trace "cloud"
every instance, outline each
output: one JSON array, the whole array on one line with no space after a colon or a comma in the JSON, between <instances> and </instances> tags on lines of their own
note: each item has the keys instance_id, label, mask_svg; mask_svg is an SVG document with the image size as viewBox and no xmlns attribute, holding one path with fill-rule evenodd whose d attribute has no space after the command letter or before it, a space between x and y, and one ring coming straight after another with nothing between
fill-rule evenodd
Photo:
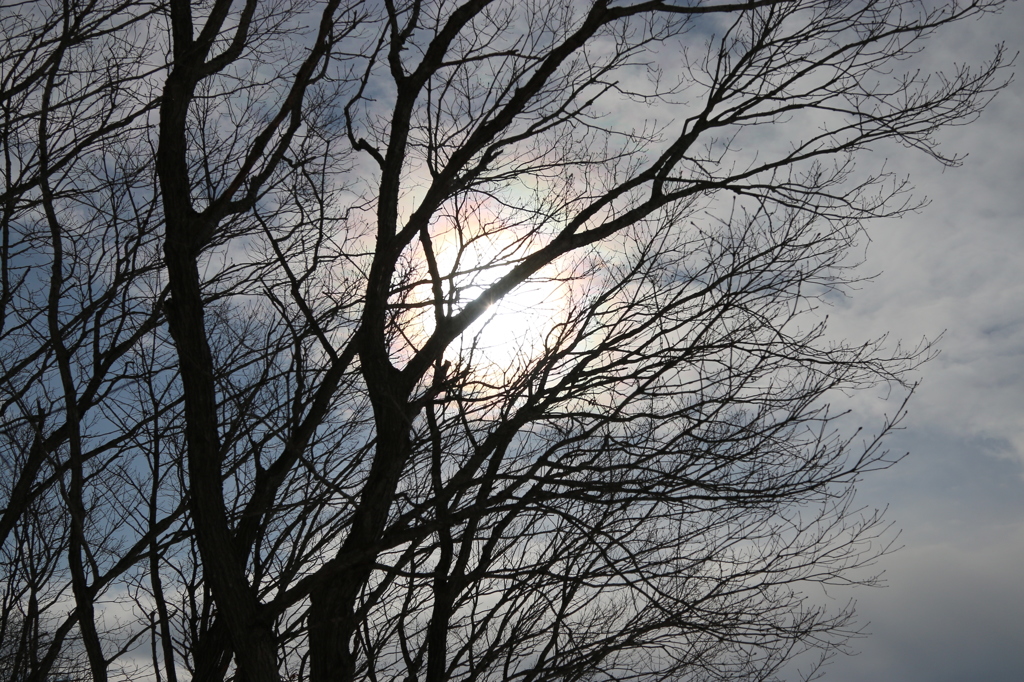
<instances>
[{"instance_id":1,"label":"cloud","mask_svg":"<svg viewBox=\"0 0 1024 682\"><path fill-rule=\"evenodd\" d=\"M1020 627L1020 606L1024 601L1024 585L1019 578L1019 568L1024 560L1024 526L1018 524L998 542L978 544L973 552L964 550L962 543L952 541L908 547L890 562L889 578L894 588L874 591L859 598L860 611L872 614L869 637L859 643L860 655L836 660L826 679L836 682L866 682L873 679L900 682L1017 682L1024 667L1024 635Z\"/></svg>"},{"instance_id":2,"label":"cloud","mask_svg":"<svg viewBox=\"0 0 1024 682\"><path fill-rule=\"evenodd\" d=\"M905 429L889 442L893 450L912 454L897 466L868 478L861 487L861 501L874 507L891 503L889 516L902 530L904 549L883 561L889 589L854 591L862 621L870 621L871 636L854 644L863 653L835 661L825 678L834 682L1017 682L1024 669L1024 632L1019 625L1024 606L1024 460L1024 202L1024 136L1019 134L1020 112L1024 110L1024 84L1018 81L996 99L975 124L945 132L946 151L970 152L961 169L945 170L918 154L892 149L889 167L910 175L917 188L933 202L917 216L873 224L865 273L883 272L833 313L835 331L856 338L884 333L913 342L945 332L940 342L941 355L921 370L922 385L911 405ZM998 40L1005 39L1012 54L1020 47L1019 27L1024 25L1024 5L1011 3L1002 16L962 25L928 46L932 67L985 60ZM865 399L866 412L878 410Z\"/></svg>"},{"instance_id":3,"label":"cloud","mask_svg":"<svg viewBox=\"0 0 1024 682\"><path fill-rule=\"evenodd\" d=\"M960 169L945 169L922 154L898 148L877 151L890 156L886 166L897 173L910 175L919 196L927 196L932 203L920 213L898 221L881 221L870 226L871 239L864 274L881 273L875 281L865 284L834 317L837 331L856 337L892 332L892 337L914 342L924 336L934 338L943 333L940 357L923 369L923 386L913 405L913 428L943 428L958 433L1007 440L1013 448L1000 454L1024 459L1024 416L1019 406L1024 404L1024 278L1020 274L1024 247L1024 136L1019 135L1019 115L1024 109L1024 85L1018 82L1002 93L973 125L947 130L942 136L946 152L969 153ZM956 26L950 42L932 41L928 69L948 68L954 62L978 63L991 56L1000 32L1009 40L1018 40L1012 27L1024 25L1024 8L1015 3L1000 17Z\"/></svg>"}]
</instances>

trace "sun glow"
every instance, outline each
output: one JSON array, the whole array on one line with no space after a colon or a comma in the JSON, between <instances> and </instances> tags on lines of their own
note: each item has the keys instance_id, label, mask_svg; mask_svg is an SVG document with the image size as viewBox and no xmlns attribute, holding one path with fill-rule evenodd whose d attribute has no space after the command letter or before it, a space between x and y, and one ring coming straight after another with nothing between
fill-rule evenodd
<instances>
[{"instance_id":1,"label":"sun glow","mask_svg":"<svg viewBox=\"0 0 1024 682\"><path fill-rule=\"evenodd\" d=\"M517 373L537 359L553 343L552 330L565 320L572 296L572 282L551 278L525 281L492 305L445 349L444 359L485 383L499 383ZM436 325L432 309L422 308L410 336L413 346L421 346L433 333ZM462 289L458 304L452 306L451 313L456 314L486 291L486 285L479 284Z\"/></svg>"},{"instance_id":2,"label":"sun glow","mask_svg":"<svg viewBox=\"0 0 1024 682\"><path fill-rule=\"evenodd\" d=\"M501 212L492 212L486 201L472 206L461 205L432 225L428 246L421 239L414 254L416 284L410 289L408 301L415 310L416 322L408 327L412 347L420 346L435 330L436 291L441 290L441 302L445 317L455 316L483 294L527 255L543 245L545 240L538 226L517 222ZM444 358L485 383L499 382L532 363L551 341L550 334L571 308L572 292L580 279L574 268L563 263L552 263L495 302L446 349ZM433 276L428 265L427 248L434 261Z\"/></svg>"},{"instance_id":3,"label":"sun glow","mask_svg":"<svg viewBox=\"0 0 1024 682\"><path fill-rule=\"evenodd\" d=\"M564 318L568 301L568 293L565 283L551 280L529 281L521 285L490 307L484 315L468 328L451 351L466 360L471 360L478 371L506 373L530 362L543 352L547 338L553 327Z\"/></svg>"}]
</instances>

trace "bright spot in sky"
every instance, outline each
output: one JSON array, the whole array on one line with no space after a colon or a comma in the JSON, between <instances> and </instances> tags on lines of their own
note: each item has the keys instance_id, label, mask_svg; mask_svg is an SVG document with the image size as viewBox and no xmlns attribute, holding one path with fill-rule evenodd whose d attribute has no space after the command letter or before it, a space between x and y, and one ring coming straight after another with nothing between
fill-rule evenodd
<instances>
[{"instance_id":1,"label":"bright spot in sky","mask_svg":"<svg viewBox=\"0 0 1024 682\"><path fill-rule=\"evenodd\" d=\"M481 318L468 328L451 350L466 359L471 352L476 373L511 372L537 357L543 349L547 335L554 325L564 317L567 295L564 283L552 281L528 282L511 291L504 299L491 306ZM467 292L472 298L482 293L481 289Z\"/></svg>"}]
</instances>

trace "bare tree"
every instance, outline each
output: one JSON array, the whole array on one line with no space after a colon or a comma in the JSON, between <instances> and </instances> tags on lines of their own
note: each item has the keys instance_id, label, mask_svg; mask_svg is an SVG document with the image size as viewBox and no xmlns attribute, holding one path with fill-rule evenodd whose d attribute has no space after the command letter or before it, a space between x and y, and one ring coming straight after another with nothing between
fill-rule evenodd
<instances>
[{"instance_id":1,"label":"bare tree","mask_svg":"<svg viewBox=\"0 0 1024 682\"><path fill-rule=\"evenodd\" d=\"M914 63L926 40L949 25L1000 9L998 0L812 0L581 2L479 0L451 3L278 0L133 2L65 1L3 7L0 91L3 162L0 412L3 459L3 656L19 660L13 679L51 680L69 654L85 655L92 679L245 680L766 680L807 650L827 659L857 631L851 607L827 610L807 595L810 586L872 581L861 572L889 549L884 520L852 502L856 480L893 462L880 445L903 408L867 436L840 428L842 393L887 384L911 388L908 374L931 350L831 338L818 306L855 279L851 254L868 221L914 210L907 183L872 161L871 151L893 143L956 166L934 141L937 130L972 120L1002 84L1003 48L987 64L927 76Z\"/></svg>"}]
</instances>

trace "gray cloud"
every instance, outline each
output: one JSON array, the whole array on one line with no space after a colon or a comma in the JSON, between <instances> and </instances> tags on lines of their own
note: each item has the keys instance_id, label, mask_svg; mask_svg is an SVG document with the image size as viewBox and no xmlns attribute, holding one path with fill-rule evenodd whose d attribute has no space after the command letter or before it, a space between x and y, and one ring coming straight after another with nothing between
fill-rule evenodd
<instances>
[{"instance_id":1,"label":"gray cloud","mask_svg":"<svg viewBox=\"0 0 1024 682\"><path fill-rule=\"evenodd\" d=\"M902 529L903 550L883 560L888 589L852 591L863 621L870 621L871 636L854 644L860 655L836 659L825 679L837 682L1017 682L1024 678L1024 420L1024 138L1019 129L1024 106L1024 82L1018 81L1000 95L975 125L948 131L943 140L950 151L970 152L962 168L944 171L927 160L904 150L893 152L891 168L910 173L920 192L933 200L919 216L872 225L866 272L884 272L832 313L838 332L855 337L892 331L893 337L913 341L945 331L939 357L921 369L923 384L911 404L904 430L889 442L893 450L912 453L896 467L868 478L861 487L861 502L870 506L890 505L889 517ZM946 41L929 46L931 67L986 59L996 41L1005 40L1012 53L1020 48L1024 6L1013 2L1002 15L959 27ZM865 414L881 410L868 399L856 403Z\"/></svg>"}]
</instances>

